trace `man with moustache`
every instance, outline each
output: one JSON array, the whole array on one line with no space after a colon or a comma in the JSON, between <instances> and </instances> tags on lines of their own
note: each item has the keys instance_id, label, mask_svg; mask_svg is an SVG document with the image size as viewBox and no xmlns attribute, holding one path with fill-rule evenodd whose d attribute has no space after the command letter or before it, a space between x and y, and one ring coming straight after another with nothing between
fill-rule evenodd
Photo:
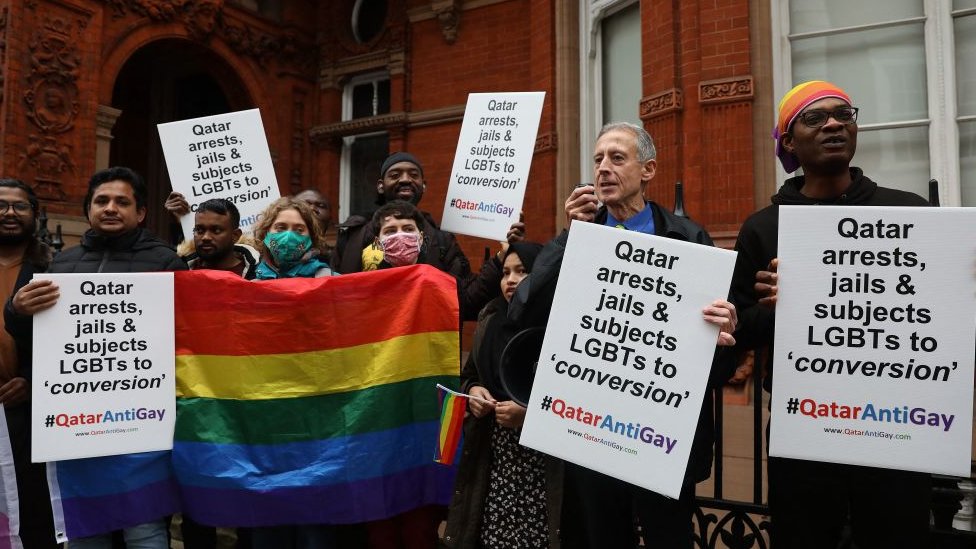
<instances>
[{"instance_id":1,"label":"man with moustache","mask_svg":"<svg viewBox=\"0 0 976 549\"><path fill-rule=\"evenodd\" d=\"M714 431L713 404L709 394L704 400L679 499L672 499L592 470L566 463L566 495L562 528L564 540L589 548L633 548L639 544L633 520L640 522L645 546L675 549L691 549L693 544L692 518L695 507L695 484L710 477ZM576 188L565 202L565 211L569 222L588 222L705 245L713 244L704 228L646 199L644 193L656 170L656 151L651 136L641 126L621 122L607 124L601 129L593 153L594 184ZM536 326L546 326L569 233L564 231L546 246L535 261L533 272L518 285L509 308L509 317L514 329ZM703 320L721 326L718 345L728 346L735 343L731 335L736 323L735 308L722 298L703 308ZM709 387L721 386L730 376L735 363L724 359L724 352L711 369Z\"/></svg>"},{"instance_id":2,"label":"man with moustache","mask_svg":"<svg viewBox=\"0 0 976 549\"><path fill-rule=\"evenodd\" d=\"M19 347L6 331L0 331L0 402L4 408L13 453L19 497L20 536L25 549L56 547L53 518L48 493L45 465L30 463L30 391L31 349ZM5 302L12 295L14 288L26 284L34 274L46 271L51 258L49 247L36 236L39 202L33 190L19 179L2 178L0 182L0 295Z\"/></svg>"},{"instance_id":3,"label":"man with moustache","mask_svg":"<svg viewBox=\"0 0 976 549\"><path fill-rule=\"evenodd\" d=\"M803 175L789 178L772 198L772 204L750 216L742 225L736 245L738 254L732 285L733 300L740 309L740 323L735 335L738 346L744 350L769 347L764 356L771 362L777 289L777 259L779 205L928 206L927 200L915 194L879 186L851 163L856 150L858 109L845 91L828 81L807 81L796 86L781 99L774 135L776 154L788 174L802 167ZM849 516L854 543L861 549L898 547L912 549L927 547L931 491L929 474L783 458L768 458L769 502L771 517L771 541L777 548L806 549L837 547ZM764 387L771 392L773 363L766 363Z\"/></svg>"},{"instance_id":4,"label":"man with moustache","mask_svg":"<svg viewBox=\"0 0 976 549\"><path fill-rule=\"evenodd\" d=\"M95 173L90 179L83 207L90 224L79 245L60 253L50 264L47 273L118 273L186 270L186 265L168 245L139 226L145 217L148 191L141 177L129 168L113 167ZM60 296L58 287L52 280L34 280L16 289L4 308L5 329L14 337L19 349L29 354L32 345L33 329L32 318L34 314L52 307ZM134 467L169 474L169 454L159 453L157 457L150 453L71 460L75 462L86 462L104 474L100 481L107 486L115 482L125 487L127 471ZM166 501L139 502L160 510L158 519L124 528L123 533L127 546L143 549L168 549L169 543L164 516L173 512ZM71 549L107 549L111 547L111 533L70 540ZM170 493L171 501L178 499L178 494ZM123 491L109 489L108 493Z\"/></svg>"}]
</instances>

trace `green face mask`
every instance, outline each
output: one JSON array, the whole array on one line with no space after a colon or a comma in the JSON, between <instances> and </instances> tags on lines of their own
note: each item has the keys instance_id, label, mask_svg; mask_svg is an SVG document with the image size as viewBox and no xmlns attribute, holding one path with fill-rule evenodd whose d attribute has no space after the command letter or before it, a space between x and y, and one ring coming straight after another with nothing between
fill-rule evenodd
<instances>
[{"instance_id":1,"label":"green face mask","mask_svg":"<svg viewBox=\"0 0 976 549\"><path fill-rule=\"evenodd\" d=\"M264 243L279 269L284 270L289 269L300 262L305 253L311 248L311 238L307 235L301 235L293 231L286 231L277 233L268 233L264 239Z\"/></svg>"}]
</instances>

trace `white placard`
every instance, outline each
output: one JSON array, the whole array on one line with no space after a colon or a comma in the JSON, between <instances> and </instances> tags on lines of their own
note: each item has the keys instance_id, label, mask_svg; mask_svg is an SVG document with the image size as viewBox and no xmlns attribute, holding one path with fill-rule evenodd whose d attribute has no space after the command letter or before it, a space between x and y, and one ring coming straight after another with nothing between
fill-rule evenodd
<instances>
[{"instance_id":1,"label":"white placard","mask_svg":"<svg viewBox=\"0 0 976 549\"><path fill-rule=\"evenodd\" d=\"M55 306L34 316L32 402L32 461L41 462L148 451L172 449L175 420L175 385L173 273L39 274L34 279L51 279L59 286L60 296Z\"/></svg>"},{"instance_id":2,"label":"white placard","mask_svg":"<svg viewBox=\"0 0 976 549\"><path fill-rule=\"evenodd\" d=\"M279 191L259 109L241 111L161 124L157 126L173 190L182 193L190 205L191 213L180 219L186 239L191 239L196 206L209 199L220 198L232 201L241 213L241 229L249 233L257 221L258 215L272 202L280 197Z\"/></svg>"},{"instance_id":3,"label":"white placard","mask_svg":"<svg viewBox=\"0 0 976 549\"><path fill-rule=\"evenodd\" d=\"M770 455L820 461L966 476L970 473L973 400L974 333L976 329L976 250L967 238L976 233L976 209L948 208L785 206L779 209L779 257Z\"/></svg>"},{"instance_id":4,"label":"white placard","mask_svg":"<svg viewBox=\"0 0 976 549\"><path fill-rule=\"evenodd\" d=\"M718 334L717 326L704 322L702 309L716 299L727 297L736 252L576 221L572 225L528 407L520 443L670 497L679 496L704 396Z\"/></svg>"},{"instance_id":5,"label":"white placard","mask_svg":"<svg viewBox=\"0 0 976 549\"><path fill-rule=\"evenodd\" d=\"M514 92L510 93L475 93L469 94L446 198L441 228L447 231L504 241L511 224L519 220L544 100L545 92Z\"/></svg>"}]
</instances>

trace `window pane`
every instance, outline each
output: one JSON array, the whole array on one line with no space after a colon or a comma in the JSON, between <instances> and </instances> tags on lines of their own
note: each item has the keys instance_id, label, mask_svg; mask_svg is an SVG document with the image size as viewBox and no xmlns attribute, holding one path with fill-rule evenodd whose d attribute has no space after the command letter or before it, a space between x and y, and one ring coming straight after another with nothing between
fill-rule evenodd
<instances>
[{"instance_id":1,"label":"window pane","mask_svg":"<svg viewBox=\"0 0 976 549\"><path fill-rule=\"evenodd\" d=\"M865 174L881 186L910 191L927 198L930 173L928 134L927 126L875 131L861 131L858 135L857 151L852 164L862 168Z\"/></svg>"},{"instance_id":2,"label":"window pane","mask_svg":"<svg viewBox=\"0 0 976 549\"><path fill-rule=\"evenodd\" d=\"M928 118L923 24L914 24L908 26L848 33L833 36L797 40L792 43L792 60L793 82L798 83L809 80L828 80L844 88L861 110L858 122L862 124Z\"/></svg>"},{"instance_id":3,"label":"window pane","mask_svg":"<svg viewBox=\"0 0 976 549\"><path fill-rule=\"evenodd\" d=\"M953 0L953 10L958 10L970 8L976 8L976 0Z\"/></svg>"},{"instance_id":4,"label":"window pane","mask_svg":"<svg viewBox=\"0 0 976 549\"><path fill-rule=\"evenodd\" d=\"M391 95L390 80L382 80L377 83L377 106L376 115L387 114L390 112L391 104Z\"/></svg>"},{"instance_id":5,"label":"window pane","mask_svg":"<svg viewBox=\"0 0 976 549\"><path fill-rule=\"evenodd\" d=\"M963 116L976 114L976 62L976 14L964 17L956 18L954 22L955 60L957 87L958 115ZM972 0L975 5L976 0Z\"/></svg>"},{"instance_id":6,"label":"window pane","mask_svg":"<svg viewBox=\"0 0 976 549\"><path fill-rule=\"evenodd\" d=\"M614 121L627 121L639 124L639 105L642 89L641 78L640 9L639 2L602 20L602 34L603 97L603 123Z\"/></svg>"},{"instance_id":7,"label":"window pane","mask_svg":"<svg viewBox=\"0 0 976 549\"><path fill-rule=\"evenodd\" d=\"M960 170L960 181L962 206L976 206L976 121L970 121L959 124Z\"/></svg>"},{"instance_id":8,"label":"window pane","mask_svg":"<svg viewBox=\"0 0 976 549\"><path fill-rule=\"evenodd\" d=\"M352 119L366 117L374 116L374 82L369 82L353 86L352 109Z\"/></svg>"},{"instance_id":9,"label":"window pane","mask_svg":"<svg viewBox=\"0 0 976 549\"><path fill-rule=\"evenodd\" d=\"M358 137L351 146L350 153L350 179L349 183L350 211L346 215L373 211L377 195L376 187L382 162L388 155L388 136L384 134L370 137Z\"/></svg>"},{"instance_id":10,"label":"window pane","mask_svg":"<svg viewBox=\"0 0 976 549\"><path fill-rule=\"evenodd\" d=\"M790 5L790 19L791 33L798 33L854 26L902 19L923 15L923 0L878 0L874 1L828 0L791 0Z\"/></svg>"}]
</instances>

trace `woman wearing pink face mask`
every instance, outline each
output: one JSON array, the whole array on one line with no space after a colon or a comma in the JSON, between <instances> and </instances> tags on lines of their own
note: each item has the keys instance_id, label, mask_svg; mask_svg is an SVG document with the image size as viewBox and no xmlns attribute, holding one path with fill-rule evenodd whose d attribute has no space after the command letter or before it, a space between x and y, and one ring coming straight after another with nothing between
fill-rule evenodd
<instances>
[{"instance_id":1,"label":"woman wearing pink face mask","mask_svg":"<svg viewBox=\"0 0 976 549\"><path fill-rule=\"evenodd\" d=\"M414 205L404 201L391 201L380 207L372 217L373 233L377 235L375 242L363 250L363 271L411 266L418 263L418 259L426 256L425 241L423 229L427 225L423 215ZM369 548L434 549L437 545L437 530L440 522L446 515L446 508L432 505L412 510L389 519L368 523L367 529ZM494 295L506 291L505 279L500 282L502 266L509 244L504 242L495 266L494 260L486 262L478 276L467 280L458 279L458 295L461 318L473 317L488 300L484 294L485 288L490 288Z\"/></svg>"}]
</instances>

